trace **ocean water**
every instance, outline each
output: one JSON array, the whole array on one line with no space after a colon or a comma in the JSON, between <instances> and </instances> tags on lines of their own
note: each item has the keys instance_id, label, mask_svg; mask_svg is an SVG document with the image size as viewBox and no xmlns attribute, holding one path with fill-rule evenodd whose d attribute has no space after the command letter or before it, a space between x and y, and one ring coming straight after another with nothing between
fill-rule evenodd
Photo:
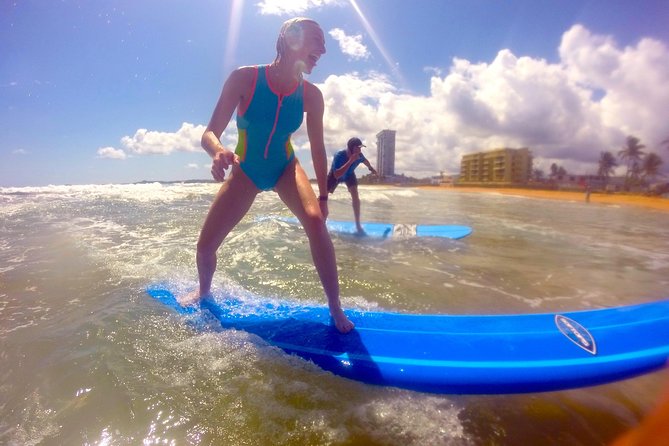
<instances>
[{"instance_id":1,"label":"ocean water","mask_svg":"<svg viewBox=\"0 0 669 446\"><path fill-rule=\"evenodd\" d=\"M215 184L155 184L0 188L0 445L129 445L141 444L210 445L605 445L649 411L669 375L663 371L603 386L557 392L501 396L436 395L368 385L336 377L303 360L285 354L252 335L236 330L200 331L144 295L146 285L166 281L185 289L195 286L194 249L200 226L217 188ZM334 235L340 275L342 300L345 307L418 313L520 313L577 310L646 302L669 297L669 227L666 213L636 208L440 190L361 186L363 219L407 223L471 225L475 233L462 240L415 239L372 241ZM302 229L258 216L290 214L274 193L263 193L219 251L219 270L213 281L218 293L326 304ZM344 187L330 199L331 218L351 220L350 198Z\"/></svg>"}]
</instances>

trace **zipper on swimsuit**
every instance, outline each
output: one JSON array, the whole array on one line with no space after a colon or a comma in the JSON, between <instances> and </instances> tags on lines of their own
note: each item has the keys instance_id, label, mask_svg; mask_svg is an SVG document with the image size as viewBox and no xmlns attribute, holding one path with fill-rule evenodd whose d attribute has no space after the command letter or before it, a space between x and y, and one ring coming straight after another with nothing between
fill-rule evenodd
<instances>
[{"instance_id":1,"label":"zipper on swimsuit","mask_svg":"<svg viewBox=\"0 0 669 446\"><path fill-rule=\"evenodd\" d=\"M264 155L264 159L267 159L269 147L271 143L271 141L276 129L284 95L279 93L278 100L273 127L269 135L267 143L265 148Z\"/></svg>"}]
</instances>

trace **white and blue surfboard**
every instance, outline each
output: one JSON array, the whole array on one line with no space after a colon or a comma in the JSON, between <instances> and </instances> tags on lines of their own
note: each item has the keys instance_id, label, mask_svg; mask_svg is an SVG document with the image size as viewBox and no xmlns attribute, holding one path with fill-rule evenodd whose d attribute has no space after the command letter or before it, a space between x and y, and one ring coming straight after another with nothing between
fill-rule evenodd
<instances>
[{"instance_id":1,"label":"white and blue surfboard","mask_svg":"<svg viewBox=\"0 0 669 446\"><path fill-rule=\"evenodd\" d=\"M156 285L147 289L148 294L178 313L192 313L191 317L213 315L223 327L244 330L289 353L300 356L337 375L371 384L392 386L426 392L454 394L504 394L551 391L603 384L640 375L663 367L669 357L669 300L626 306L574 312L506 315L425 315L347 310L346 314L357 326L351 333L342 336L332 324L327 307L308 307L285 303L257 302L250 304L237 299L218 296L203 300L198 308L181 308L171 290Z\"/></svg>"},{"instance_id":2,"label":"white and blue surfboard","mask_svg":"<svg viewBox=\"0 0 669 446\"><path fill-rule=\"evenodd\" d=\"M472 227L461 225L434 225L400 224L372 222L367 222L361 223L365 233L359 235L355 222L351 221L341 221L328 219L326 223L329 231L338 234L379 238L399 237L403 238L412 237L438 237L452 239L460 239L472 234ZM279 217L278 220L294 224L300 224L296 217Z\"/></svg>"}]
</instances>

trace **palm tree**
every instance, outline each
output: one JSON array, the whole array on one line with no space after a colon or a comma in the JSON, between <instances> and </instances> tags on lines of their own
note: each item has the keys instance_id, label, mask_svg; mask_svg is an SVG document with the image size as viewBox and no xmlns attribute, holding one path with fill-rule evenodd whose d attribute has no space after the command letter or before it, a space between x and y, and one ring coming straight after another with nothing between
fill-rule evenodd
<instances>
[{"instance_id":1,"label":"palm tree","mask_svg":"<svg viewBox=\"0 0 669 446\"><path fill-rule=\"evenodd\" d=\"M651 181L655 179L656 176L660 175L659 169L663 162L660 156L656 154L651 152L644 158L640 167L640 170L644 179L649 178Z\"/></svg>"},{"instance_id":2,"label":"palm tree","mask_svg":"<svg viewBox=\"0 0 669 446\"><path fill-rule=\"evenodd\" d=\"M556 163L552 163L550 167L550 172L549 177L552 179L557 176L558 170L558 166Z\"/></svg>"},{"instance_id":3,"label":"palm tree","mask_svg":"<svg viewBox=\"0 0 669 446\"><path fill-rule=\"evenodd\" d=\"M563 168L565 167L560 166L555 163L552 163L550 167L550 172L549 177L552 179L562 179L567 174L566 169Z\"/></svg>"},{"instance_id":4,"label":"palm tree","mask_svg":"<svg viewBox=\"0 0 669 446\"><path fill-rule=\"evenodd\" d=\"M631 183L638 181L640 170L640 162L645 153L643 150L646 146L640 143L639 138L630 135L626 139L626 144L618 153L618 155L622 161L626 162L627 167L625 185L626 190L629 190L630 184Z\"/></svg>"},{"instance_id":5,"label":"palm tree","mask_svg":"<svg viewBox=\"0 0 669 446\"><path fill-rule=\"evenodd\" d=\"M599 162L598 176L603 177L604 179L604 187L606 188L609 180L609 176L614 173L615 169L618 165L617 161L612 153L607 151L608 152L601 152Z\"/></svg>"},{"instance_id":6,"label":"palm tree","mask_svg":"<svg viewBox=\"0 0 669 446\"><path fill-rule=\"evenodd\" d=\"M532 173L532 176L535 181L539 182L543 181L544 175L544 171L540 169L534 169Z\"/></svg>"}]
</instances>

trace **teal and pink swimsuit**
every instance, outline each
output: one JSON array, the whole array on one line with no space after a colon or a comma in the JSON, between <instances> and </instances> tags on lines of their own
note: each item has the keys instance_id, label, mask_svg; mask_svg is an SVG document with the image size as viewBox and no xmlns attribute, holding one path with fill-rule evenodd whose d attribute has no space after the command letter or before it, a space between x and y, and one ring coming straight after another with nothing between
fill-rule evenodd
<instances>
[{"instance_id":1,"label":"teal and pink swimsuit","mask_svg":"<svg viewBox=\"0 0 669 446\"><path fill-rule=\"evenodd\" d=\"M304 85L302 79L290 94L280 94L273 89L267 76L267 66L257 66L252 96L246 109L238 109L237 120L239 138L235 153L240 157L240 166L243 171L260 190L269 190L274 187L287 166L294 159L294 152L290 139L291 135L299 128L303 120L304 109L303 100Z\"/></svg>"}]
</instances>

